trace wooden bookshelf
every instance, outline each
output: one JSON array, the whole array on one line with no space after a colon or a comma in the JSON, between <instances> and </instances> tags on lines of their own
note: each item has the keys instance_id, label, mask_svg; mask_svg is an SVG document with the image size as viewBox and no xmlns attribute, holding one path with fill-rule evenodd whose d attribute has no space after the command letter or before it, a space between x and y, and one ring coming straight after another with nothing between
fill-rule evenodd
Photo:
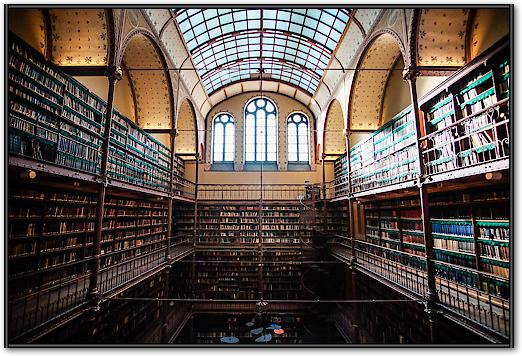
<instances>
[{"instance_id":1,"label":"wooden bookshelf","mask_svg":"<svg viewBox=\"0 0 522 356\"><path fill-rule=\"evenodd\" d=\"M423 150L423 160L428 174L433 175L478 165L509 157L509 48L504 45L486 56L471 62L444 83L440 85L438 90L422 99L420 103L420 108L426 118L426 136L421 139Z\"/></svg>"},{"instance_id":2,"label":"wooden bookshelf","mask_svg":"<svg viewBox=\"0 0 522 356\"><path fill-rule=\"evenodd\" d=\"M481 169L471 169L482 164L494 163L498 170L507 168L510 151L509 95L510 81L509 48L506 42L469 63L419 100L421 126L420 148L422 152L422 162L428 175L440 175L435 182L454 179L454 175L447 175L451 171L462 170L464 176L483 173ZM373 193L377 189L393 190L395 186L402 188L411 187L417 174L417 157L416 132L413 112L409 105L367 138L350 149L350 160L351 172L347 172L342 163L343 157L339 158L334 171L335 177L334 181L343 187L342 182L349 175L351 183L351 193L360 196ZM348 194L336 185L336 196Z\"/></svg>"},{"instance_id":3,"label":"wooden bookshelf","mask_svg":"<svg viewBox=\"0 0 522 356\"><path fill-rule=\"evenodd\" d=\"M75 185L64 178L59 184L54 177L41 177L32 181L16 181L15 176L9 176L7 237L8 241L9 331L10 340L26 331L82 306L87 302L93 258L93 245L97 198L96 185ZM105 203L104 220L101 243L101 268L97 288L103 294L123 288L130 282L163 266L166 255L167 227L168 219L166 199L141 194L135 195L114 190L109 190Z\"/></svg>"},{"instance_id":4,"label":"wooden bookshelf","mask_svg":"<svg viewBox=\"0 0 522 356\"><path fill-rule=\"evenodd\" d=\"M350 177L352 186L352 192L355 193L379 187L412 180L416 171L416 165L415 127L411 107L407 107L379 129L373 133L370 137L354 146L350 151L352 170Z\"/></svg>"},{"instance_id":5,"label":"wooden bookshelf","mask_svg":"<svg viewBox=\"0 0 522 356\"><path fill-rule=\"evenodd\" d=\"M8 81L9 93L9 155L23 156L39 162L48 162L77 171L99 174L101 167L101 148L104 138L106 103L76 80L63 72L11 33L9 39ZM108 176L112 179L154 190L165 192L170 191L170 150L114 109L109 139ZM184 161L176 156L173 170L175 194L180 196L188 193L184 177Z\"/></svg>"},{"instance_id":6,"label":"wooden bookshelf","mask_svg":"<svg viewBox=\"0 0 522 356\"><path fill-rule=\"evenodd\" d=\"M348 185L349 176L348 171L348 167L347 154L345 153L336 159L334 163L334 178L335 176L334 183L334 197L338 197L345 196L349 194Z\"/></svg>"},{"instance_id":7,"label":"wooden bookshelf","mask_svg":"<svg viewBox=\"0 0 522 356\"><path fill-rule=\"evenodd\" d=\"M505 198L509 191L507 187L490 187L481 191L460 191L450 194L434 194L430 205L432 233L436 273L439 277L479 289L486 292L506 298L509 294L509 250L510 238L509 207ZM401 200L365 203L366 242L392 250L396 250L410 255L425 256L425 248L418 199ZM405 263L404 256L400 263Z\"/></svg>"},{"instance_id":8,"label":"wooden bookshelf","mask_svg":"<svg viewBox=\"0 0 522 356\"><path fill-rule=\"evenodd\" d=\"M324 225L327 233L344 237L349 237L350 232L349 227L348 202L340 201L338 202L328 202L326 210L326 221Z\"/></svg>"}]
</instances>

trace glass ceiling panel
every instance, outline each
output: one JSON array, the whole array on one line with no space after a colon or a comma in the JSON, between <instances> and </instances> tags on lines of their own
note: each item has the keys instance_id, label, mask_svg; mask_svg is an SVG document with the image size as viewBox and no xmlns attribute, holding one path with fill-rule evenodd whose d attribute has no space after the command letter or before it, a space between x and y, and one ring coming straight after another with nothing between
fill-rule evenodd
<instances>
[{"instance_id":1,"label":"glass ceiling panel","mask_svg":"<svg viewBox=\"0 0 522 356\"><path fill-rule=\"evenodd\" d=\"M263 78L282 81L299 87L313 95L348 22L350 11L345 9L190 9L176 11L177 21L198 72L209 95L223 87L237 81L259 77L259 70L263 70Z\"/></svg>"}]
</instances>

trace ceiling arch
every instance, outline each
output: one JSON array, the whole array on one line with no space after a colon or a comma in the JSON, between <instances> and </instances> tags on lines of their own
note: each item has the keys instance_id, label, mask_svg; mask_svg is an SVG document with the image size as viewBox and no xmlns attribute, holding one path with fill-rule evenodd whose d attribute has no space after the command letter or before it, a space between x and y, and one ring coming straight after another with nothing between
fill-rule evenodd
<instances>
[{"instance_id":1,"label":"ceiling arch","mask_svg":"<svg viewBox=\"0 0 522 356\"><path fill-rule=\"evenodd\" d=\"M374 130L378 128L381 122L382 108L382 102L387 81L391 70L394 64L403 51L397 38L391 32L385 32L377 33L369 43L364 52L360 60L352 86L349 113L349 127L351 131L364 130Z\"/></svg>"},{"instance_id":2,"label":"ceiling arch","mask_svg":"<svg viewBox=\"0 0 522 356\"><path fill-rule=\"evenodd\" d=\"M186 99L183 99L178 111L176 122L176 128L178 131L175 144L177 154L195 154L197 149L197 125L194 107L190 100Z\"/></svg>"},{"instance_id":3,"label":"ceiling arch","mask_svg":"<svg viewBox=\"0 0 522 356\"><path fill-rule=\"evenodd\" d=\"M334 99L329 105L325 120L325 129L323 139L323 152L326 154L342 154L346 152L346 146L344 134L344 126L345 119L341 105L338 100Z\"/></svg>"},{"instance_id":4,"label":"ceiling arch","mask_svg":"<svg viewBox=\"0 0 522 356\"><path fill-rule=\"evenodd\" d=\"M160 69L166 67L160 51L149 36L142 32L137 32L128 40L123 57L123 63L129 75L132 85L135 98L136 112L136 120L140 127L147 129L163 129L171 127L172 117L172 98L170 86L170 80L166 71Z\"/></svg>"},{"instance_id":5,"label":"ceiling arch","mask_svg":"<svg viewBox=\"0 0 522 356\"><path fill-rule=\"evenodd\" d=\"M466 49L467 30L470 12L470 9L422 9L419 20L417 44L417 64L420 66L463 66L466 62Z\"/></svg>"},{"instance_id":6,"label":"ceiling arch","mask_svg":"<svg viewBox=\"0 0 522 356\"><path fill-rule=\"evenodd\" d=\"M106 9L73 9L49 9L52 44L50 59L55 63L62 66L104 66L108 64L109 38L109 30Z\"/></svg>"},{"instance_id":7,"label":"ceiling arch","mask_svg":"<svg viewBox=\"0 0 522 356\"><path fill-rule=\"evenodd\" d=\"M208 101L211 108L224 100L240 93L247 92L272 92L282 94L290 97L299 101L309 108L312 103L312 98L310 94L299 87L282 81L268 80L247 80L239 82L233 83L225 86L210 96ZM207 114L202 111L203 115Z\"/></svg>"}]
</instances>

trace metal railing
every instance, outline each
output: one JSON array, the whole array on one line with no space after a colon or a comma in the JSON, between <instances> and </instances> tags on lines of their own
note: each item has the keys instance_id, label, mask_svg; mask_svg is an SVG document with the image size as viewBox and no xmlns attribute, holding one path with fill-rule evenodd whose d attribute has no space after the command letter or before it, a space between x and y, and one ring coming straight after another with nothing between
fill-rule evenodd
<instances>
[{"instance_id":1,"label":"metal railing","mask_svg":"<svg viewBox=\"0 0 522 356\"><path fill-rule=\"evenodd\" d=\"M35 291L13 299L9 301L8 305L9 325L8 331L10 341L33 329L47 322L49 322L74 308L79 306L86 301L90 283L90 271L74 276L63 277L46 286L41 286Z\"/></svg>"},{"instance_id":2,"label":"metal railing","mask_svg":"<svg viewBox=\"0 0 522 356\"><path fill-rule=\"evenodd\" d=\"M268 201L272 200L277 201L298 201L306 192L304 184L264 184L262 187L258 184L198 184L198 200L260 200L261 198Z\"/></svg>"},{"instance_id":3,"label":"metal railing","mask_svg":"<svg viewBox=\"0 0 522 356\"><path fill-rule=\"evenodd\" d=\"M176 174L174 174L173 187L173 194L176 196L180 196L189 199L194 199L195 197L195 183L187 179Z\"/></svg>"},{"instance_id":4,"label":"metal railing","mask_svg":"<svg viewBox=\"0 0 522 356\"><path fill-rule=\"evenodd\" d=\"M431 175L490 162L509 157L510 151L509 112L509 99L505 99L490 107L468 116L442 129L428 135L420 139L422 150L423 162L427 174Z\"/></svg>"},{"instance_id":5,"label":"metal railing","mask_svg":"<svg viewBox=\"0 0 522 356\"><path fill-rule=\"evenodd\" d=\"M370 163L359 168L354 169L350 172L351 188L351 192L355 193L413 180L417 172L416 165L416 146L415 142L411 142L405 146L403 145L391 152L381 157L376 159Z\"/></svg>"},{"instance_id":6,"label":"metal railing","mask_svg":"<svg viewBox=\"0 0 522 356\"><path fill-rule=\"evenodd\" d=\"M497 334L504 337L510 337L510 321L509 317L510 305L508 300L490 294L468 285L451 280L436 276L436 290L439 302L444 308ZM425 297L427 292L427 284L426 261L425 257L418 256L356 240L355 245L356 266L374 274L421 297ZM336 237L330 240L330 249L331 253L346 262L352 257L350 238ZM462 273L466 273L463 268Z\"/></svg>"}]
</instances>

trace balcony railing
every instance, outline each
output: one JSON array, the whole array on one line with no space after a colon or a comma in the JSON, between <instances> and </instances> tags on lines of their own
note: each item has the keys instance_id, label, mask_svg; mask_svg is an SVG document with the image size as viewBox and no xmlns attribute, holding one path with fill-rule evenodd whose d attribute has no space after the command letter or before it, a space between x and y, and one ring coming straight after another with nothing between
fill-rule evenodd
<instances>
[{"instance_id":1,"label":"balcony railing","mask_svg":"<svg viewBox=\"0 0 522 356\"><path fill-rule=\"evenodd\" d=\"M436 289L439 303L448 310L463 317L468 320L476 323L502 337L510 337L510 325L509 314L510 304L508 300L484 292L468 285L444 278L439 275L436 278ZM385 280L403 288L423 299L427 292L426 258L378 246L363 241L355 240L355 248L356 266L377 275ZM335 237L330 242L330 250L333 255L347 262L352 257L351 242L350 238ZM465 269L455 266L456 273L468 273Z\"/></svg>"},{"instance_id":2,"label":"balcony railing","mask_svg":"<svg viewBox=\"0 0 522 356\"><path fill-rule=\"evenodd\" d=\"M187 179L176 174L174 174L174 178L173 191L174 195L189 199L194 199L195 197L195 183Z\"/></svg>"},{"instance_id":3,"label":"balcony railing","mask_svg":"<svg viewBox=\"0 0 522 356\"><path fill-rule=\"evenodd\" d=\"M509 157L510 151L509 110L509 99L505 99L490 107L468 116L442 129L421 138L423 162L427 174L432 175L482 164Z\"/></svg>"},{"instance_id":4,"label":"balcony railing","mask_svg":"<svg viewBox=\"0 0 522 356\"><path fill-rule=\"evenodd\" d=\"M266 184L261 187L259 184L198 184L198 200L258 200L262 199L268 201L297 201L306 194L306 189L304 185L294 184Z\"/></svg>"}]
</instances>

